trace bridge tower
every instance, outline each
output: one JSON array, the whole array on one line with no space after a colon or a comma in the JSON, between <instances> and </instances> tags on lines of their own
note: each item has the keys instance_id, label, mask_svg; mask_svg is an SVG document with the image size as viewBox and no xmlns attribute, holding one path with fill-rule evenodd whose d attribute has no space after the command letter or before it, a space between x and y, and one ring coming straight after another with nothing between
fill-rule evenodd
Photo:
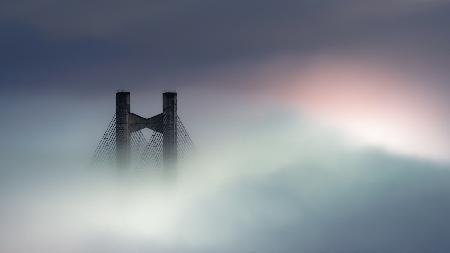
<instances>
[{"instance_id":1,"label":"bridge tower","mask_svg":"<svg viewBox=\"0 0 450 253\"><path fill-rule=\"evenodd\" d=\"M121 168L129 167L131 150L131 134L146 128L148 128L156 132L161 133L163 137L162 146L163 166L168 169L175 169L178 158L178 145L177 132L178 128L177 103L177 92L163 92L163 112L150 118L145 118L130 112L130 92L120 91L116 93L116 107L115 140L117 165Z\"/></svg>"},{"instance_id":2,"label":"bridge tower","mask_svg":"<svg viewBox=\"0 0 450 253\"><path fill-rule=\"evenodd\" d=\"M120 91L116 93L116 127L115 131L116 137L116 153L117 165L121 168L127 167L130 161L131 143L130 144L131 134L129 125L130 103L130 92Z\"/></svg>"},{"instance_id":3,"label":"bridge tower","mask_svg":"<svg viewBox=\"0 0 450 253\"><path fill-rule=\"evenodd\" d=\"M165 168L172 168L176 167L178 153L177 150L178 149L177 144L177 92L164 92L163 95L163 143L163 160Z\"/></svg>"}]
</instances>

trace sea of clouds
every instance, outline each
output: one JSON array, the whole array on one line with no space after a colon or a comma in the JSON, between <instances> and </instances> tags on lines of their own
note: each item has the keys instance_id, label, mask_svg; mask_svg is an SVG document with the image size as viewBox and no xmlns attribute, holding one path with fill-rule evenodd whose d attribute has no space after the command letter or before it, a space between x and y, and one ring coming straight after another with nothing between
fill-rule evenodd
<instances>
[{"instance_id":1,"label":"sea of clouds","mask_svg":"<svg viewBox=\"0 0 450 253\"><path fill-rule=\"evenodd\" d=\"M303 252L307 253L338 252L403 252L407 253L444 252L450 250L450 223L447 218L450 208L450 171L448 165L391 154L377 148L351 145L335 132L305 120L294 120L288 115L278 115L276 119L269 117L243 123L242 130L197 147L193 156L179 165L176 177L167 177L151 168L147 170L120 172L115 168L97 168L89 166L83 159L69 159L65 157L36 157L3 164L0 190L0 252L252 252Z\"/></svg>"}]
</instances>

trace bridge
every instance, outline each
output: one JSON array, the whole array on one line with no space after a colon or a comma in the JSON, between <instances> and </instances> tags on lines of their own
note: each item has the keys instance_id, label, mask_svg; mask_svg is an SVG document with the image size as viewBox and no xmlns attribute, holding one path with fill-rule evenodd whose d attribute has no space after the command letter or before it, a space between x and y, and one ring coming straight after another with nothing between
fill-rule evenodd
<instances>
[{"instance_id":1,"label":"bridge","mask_svg":"<svg viewBox=\"0 0 450 253\"><path fill-rule=\"evenodd\" d=\"M180 158L185 157L193 148L193 143L177 112L177 92L163 92L163 100L162 113L149 118L142 117L130 111L130 92L124 91L120 91L116 93L116 111L100 141L95 151L92 161L96 164L114 165L120 168L138 167L142 168L149 167L163 168L167 170L174 170ZM143 129L149 129L152 135L144 134Z\"/></svg>"}]
</instances>

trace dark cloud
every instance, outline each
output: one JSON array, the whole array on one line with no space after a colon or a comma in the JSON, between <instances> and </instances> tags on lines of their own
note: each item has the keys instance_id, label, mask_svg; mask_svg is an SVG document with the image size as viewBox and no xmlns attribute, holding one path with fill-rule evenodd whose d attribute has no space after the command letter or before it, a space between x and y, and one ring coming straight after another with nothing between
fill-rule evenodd
<instances>
[{"instance_id":1,"label":"dark cloud","mask_svg":"<svg viewBox=\"0 0 450 253\"><path fill-rule=\"evenodd\" d=\"M213 65L232 64L242 61L255 61L283 54L305 57L326 51L371 49L403 51L405 55L422 53L433 58L440 57L447 52L450 36L447 28L449 4L445 1L319 1L206 1L49 1L4 1L1 5L0 17L3 22L3 39L1 45L2 84L12 90L21 89L30 89L31 85L55 89L74 91L82 87L97 87L101 90L114 85L114 80L124 86L141 81L144 76L172 76L178 70L202 68L206 71Z\"/></svg>"}]
</instances>

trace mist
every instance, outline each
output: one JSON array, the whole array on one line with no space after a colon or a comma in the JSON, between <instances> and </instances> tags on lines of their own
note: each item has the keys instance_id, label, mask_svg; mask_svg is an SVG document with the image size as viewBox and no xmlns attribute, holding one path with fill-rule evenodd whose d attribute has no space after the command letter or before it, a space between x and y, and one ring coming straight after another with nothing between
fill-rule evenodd
<instances>
[{"instance_id":1,"label":"mist","mask_svg":"<svg viewBox=\"0 0 450 253\"><path fill-rule=\"evenodd\" d=\"M306 117L294 117L288 112L277 112L261 117L250 117L240 122L241 128L228 134L200 142L193 155L178 167L176 177L168 178L154 168L124 171L109 167L92 167L81 155L52 158L23 159L21 163L10 163L2 168L0 228L1 239L0 250L6 252L313 252L444 252L450 248L446 235L450 232L450 223L445 220L450 210L450 171L448 165L427 160L393 154L376 147L354 145L335 129L330 129Z\"/></svg>"}]
</instances>

